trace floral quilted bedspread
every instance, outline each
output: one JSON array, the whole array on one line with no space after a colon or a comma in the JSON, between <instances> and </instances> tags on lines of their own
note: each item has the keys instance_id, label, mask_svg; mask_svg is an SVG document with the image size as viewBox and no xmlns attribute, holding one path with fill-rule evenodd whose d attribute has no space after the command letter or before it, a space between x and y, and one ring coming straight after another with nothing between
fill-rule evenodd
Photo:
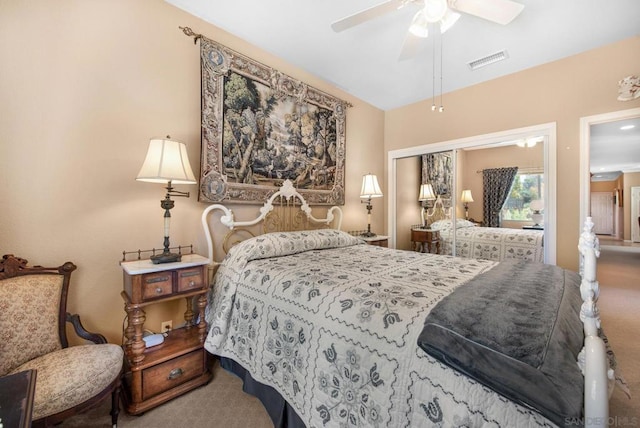
<instances>
[{"instance_id":1,"label":"floral quilted bedspread","mask_svg":"<svg viewBox=\"0 0 640 428\"><path fill-rule=\"evenodd\" d=\"M544 262L543 230L531 230L504 228L474 227L458 227L456 231L456 255L464 257L499 261L506 259L522 259L531 261ZM442 254L451 254L452 250L451 245L452 229L439 230L442 240Z\"/></svg>"},{"instance_id":2,"label":"floral quilted bedspread","mask_svg":"<svg viewBox=\"0 0 640 428\"><path fill-rule=\"evenodd\" d=\"M306 232L272 233L247 240L232 248L216 275L207 310L209 330L204 347L211 353L233 359L249 371L254 379L275 388L295 410L308 427L460 427L483 426L518 427L553 426L538 413L514 403L430 357L416 345L427 314L443 297L471 278L492 268L497 262L393 250L366 245L360 240L340 231L321 230Z\"/></svg>"}]
</instances>

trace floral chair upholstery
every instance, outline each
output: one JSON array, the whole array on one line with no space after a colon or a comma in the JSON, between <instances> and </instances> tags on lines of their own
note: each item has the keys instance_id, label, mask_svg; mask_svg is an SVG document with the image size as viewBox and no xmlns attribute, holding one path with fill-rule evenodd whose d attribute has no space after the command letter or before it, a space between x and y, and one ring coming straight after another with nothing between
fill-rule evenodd
<instances>
[{"instance_id":1,"label":"floral chair upholstery","mask_svg":"<svg viewBox=\"0 0 640 428\"><path fill-rule=\"evenodd\" d=\"M36 384L32 418L34 426L48 426L57 424L70 416L88 409L110 396L112 400L112 425L116 427L119 410L119 394L124 351L120 346L108 343L102 335L87 332L82 326L78 315L72 315L66 312L66 302L71 273L77 268L73 263L68 262L57 268L27 267L27 260L5 254L0 263L0 377L31 369L36 370ZM66 322L70 322L79 336L94 343L69 347L66 334Z\"/></svg>"}]
</instances>

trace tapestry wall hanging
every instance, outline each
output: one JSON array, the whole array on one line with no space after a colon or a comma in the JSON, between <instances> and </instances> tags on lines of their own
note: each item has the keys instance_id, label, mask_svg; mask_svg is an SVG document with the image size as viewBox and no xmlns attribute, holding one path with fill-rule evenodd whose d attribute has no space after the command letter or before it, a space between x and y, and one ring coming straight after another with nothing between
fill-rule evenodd
<instances>
[{"instance_id":1,"label":"tapestry wall hanging","mask_svg":"<svg viewBox=\"0 0 640 428\"><path fill-rule=\"evenodd\" d=\"M349 104L211 40L183 29L184 33L200 39L202 92L202 146L199 200L207 202L231 201L241 203L262 203L275 192L285 179L289 179L310 204L323 205L344 205L346 108Z\"/></svg>"},{"instance_id":2,"label":"tapestry wall hanging","mask_svg":"<svg viewBox=\"0 0 640 428\"><path fill-rule=\"evenodd\" d=\"M422 155L422 183L429 183L433 186L434 193L442 198L452 198L451 192L453 181L452 154L451 150L446 152L432 153Z\"/></svg>"}]
</instances>

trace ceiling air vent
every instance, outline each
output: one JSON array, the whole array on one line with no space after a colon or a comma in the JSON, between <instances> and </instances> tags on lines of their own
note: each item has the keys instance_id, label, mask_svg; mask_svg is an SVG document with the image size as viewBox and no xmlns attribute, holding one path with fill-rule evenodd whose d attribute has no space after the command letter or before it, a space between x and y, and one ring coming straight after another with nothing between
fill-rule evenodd
<instances>
[{"instance_id":1,"label":"ceiling air vent","mask_svg":"<svg viewBox=\"0 0 640 428\"><path fill-rule=\"evenodd\" d=\"M468 63L468 65L471 70L475 70L493 63L498 62L504 60L508 58L508 54L506 50L502 50L493 54L475 60Z\"/></svg>"}]
</instances>

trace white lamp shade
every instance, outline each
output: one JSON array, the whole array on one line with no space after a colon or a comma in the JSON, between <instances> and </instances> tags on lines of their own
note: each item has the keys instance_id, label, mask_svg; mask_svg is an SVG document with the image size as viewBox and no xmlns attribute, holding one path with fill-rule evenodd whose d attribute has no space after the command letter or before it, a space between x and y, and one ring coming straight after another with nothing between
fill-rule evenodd
<instances>
[{"instance_id":1,"label":"white lamp shade","mask_svg":"<svg viewBox=\"0 0 640 428\"><path fill-rule=\"evenodd\" d=\"M466 189L468 190L463 190L461 196L461 202L465 203L474 202L471 191L471 190Z\"/></svg>"},{"instance_id":2,"label":"white lamp shade","mask_svg":"<svg viewBox=\"0 0 640 428\"><path fill-rule=\"evenodd\" d=\"M544 200L540 199L536 200L531 201L530 206L529 206L532 211L542 211L544 208Z\"/></svg>"},{"instance_id":3,"label":"white lamp shade","mask_svg":"<svg viewBox=\"0 0 640 428\"><path fill-rule=\"evenodd\" d=\"M186 149L186 144L166 138L154 138L150 141L147 154L136 180L157 183L165 183L169 181L175 184L193 184L197 183L189 162Z\"/></svg>"},{"instance_id":4,"label":"white lamp shade","mask_svg":"<svg viewBox=\"0 0 640 428\"><path fill-rule=\"evenodd\" d=\"M367 198L371 198L382 197L383 195L378 182L376 175L370 174L365 174L363 178L361 191L360 198L366 199Z\"/></svg>"},{"instance_id":5,"label":"white lamp shade","mask_svg":"<svg viewBox=\"0 0 640 428\"><path fill-rule=\"evenodd\" d=\"M421 184L420 188L419 199L417 200L421 201L432 200L436 199L436 197L431 184Z\"/></svg>"}]
</instances>

